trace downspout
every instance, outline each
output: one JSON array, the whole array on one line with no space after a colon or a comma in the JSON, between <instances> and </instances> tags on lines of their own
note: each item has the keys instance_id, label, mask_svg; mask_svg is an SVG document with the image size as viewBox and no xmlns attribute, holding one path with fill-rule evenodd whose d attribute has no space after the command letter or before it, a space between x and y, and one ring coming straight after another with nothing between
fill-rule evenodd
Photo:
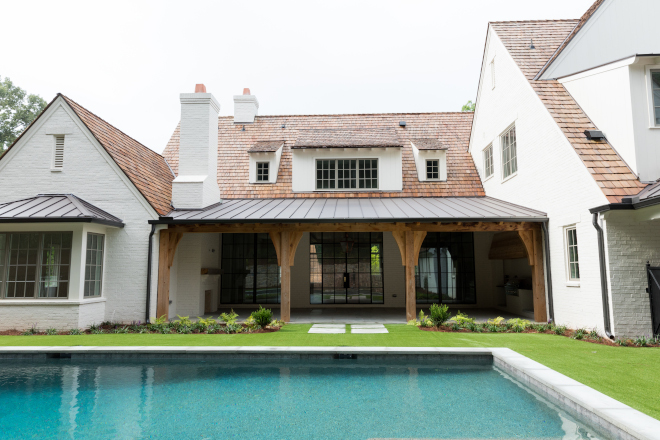
<instances>
[{"instance_id":1,"label":"downspout","mask_svg":"<svg viewBox=\"0 0 660 440\"><path fill-rule=\"evenodd\" d=\"M598 221L599 213L595 212L593 215L593 224L597 231L598 235L599 264L600 270L601 287L604 321L604 328L606 336L611 339L614 339L614 335L611 332L608 291L605 256L604 237L604 233Z\"/></svg>"},{"instance_id":2,"label":"downspout","mask_svg":"<svg viewBox=\"0 0 660 440\"><path fill-rule=\"evenodd\" d=\"M152 240L157 224L152 224L151 233L150 231L148 242L148 263L147 278L146 299L146 303L145 322L149 323L150 318L149 316L150 306L151 286L152 264Z\"/></svg>"},{"instance_id":3,"label":"downspout","mask_svg":"<svg viewBox=\"0 0 660 440\"><path fill-rule=\"evenodd\" d=\"M554 309L553 300L552 281L551 272L550 255L549 238L549 234L546 222L542 222L541 227L543 232L546 252L546 258L545 265L547 276L547 284L548 308L550 321L554 322Z\"/></svg>"}]
</instances>

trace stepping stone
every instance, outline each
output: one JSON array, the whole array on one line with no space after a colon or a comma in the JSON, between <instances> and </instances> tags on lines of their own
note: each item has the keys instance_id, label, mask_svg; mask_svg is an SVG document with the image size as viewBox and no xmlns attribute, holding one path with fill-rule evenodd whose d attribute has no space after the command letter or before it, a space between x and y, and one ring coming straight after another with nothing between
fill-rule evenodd
<instances>
[{"instance_id":1,"label":"stepping stone","mask_svg":"<svg viewBox=\"0 0 660 440\"><path fill-rule=\"evenodd\" d=\"M353 324L352 326L351 324L351 329L385 329L385 326L382 324Z\"/></svg>"},{"instance_id":2,"label":"stepping stone","mask_svg":"<svg viewBox=\"0 0 660 440\"><path fill-rule=\"evenodd\" d=\"M345 329L346 325L344 324L313 324L312 328L338 328Z\"/></svg>"},{"instance_id":3,"label":"stepping stone","mask_svg":"<svg viewBox=\"0 0 660 440\"><path fill-rule=\"evenodd\" d=\"M369 334L388 333L388 330L381 323L376 325L351 325L351 333L358 334Z\"/></svg>"},{"instance_id":4,"label":"stepping stone","mask_svg":"<svg viewBox=\"0 0 660 440\"><path fill-rule=\"evenodd\" d=\"M314 324L307 333L326 334L342 334L346 333L346 326L342 324Z\"/></svg>"}]
</instances>

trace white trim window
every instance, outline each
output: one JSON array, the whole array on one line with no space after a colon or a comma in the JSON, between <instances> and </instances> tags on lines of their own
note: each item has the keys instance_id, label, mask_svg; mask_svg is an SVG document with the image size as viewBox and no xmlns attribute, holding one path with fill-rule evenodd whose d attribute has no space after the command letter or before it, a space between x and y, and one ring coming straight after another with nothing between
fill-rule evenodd
<instances>
[{"instance_id":1,"label":"white trim window","mask_svg":"<svg viewBox=\"0 0 660 440\"><path fill-rule=\"evenodd\" d=\"M256 176L257 178L257 182L268 182L269 180L269 162L257 162L256 164L257 168L257 172Z\"/></svg>"},{"instance_id":2,"label":"white trim window","mask_svg":"<svg viewBox=\"0 0 660 440\"><path fill-rule=\"evenodd\" d=\"M492 176L494 171L493 158L493 145L491 144L483 150L484 168L484 178L486 179Z\"/></svg>"},{"instance_id":3,"label":"white trim window","mask_svg":"<svg viewBox=\"0 0 660 440\"><path fill-rule=\"evenodd\" d=\"M652 101L654 122L655 126L660 126L660 70L652 70L651 73Z\"/></svg>"},{"instance_id":4,"label":"white trim window","mask_svg":"<svg viewBox=\"0 0 660 440\"><path fill-rule=\"evenodd\" d=\"M580 280L579 261L578 250L577 231L575 226L565 228L566 259L567 267L567 275L568 281L575 282Z\"/></svg>"},{"instance_id":5,"label":"white trim window","mask_svg":"<svg viewBox=\"0 0 660 440\"><path fill-rule=\"evenodd\" d=\"M55 145L54 143L51 171L60 171L63 169L64 157L65 135L54 135Z\"/></svg>"},{"instance_id":6,"label":"white trim window","mask_svg":"<svg viewBox=\"0 0 660 440\"><path fill-rule=\"evenodd\" d=\"M84 297L97 297L101 296L102 290L103 261L104 245L104 234L87 233L85 273Z\"/></svg>"},{"instance_id":7,"label":"white trim window","mask_svg":"<svg viewBox=\"0 0 660 440\"><path fill-rule=\"evenodd\" d=\"M517 147L515 126L513 126L500 137L502 149L502 174L504 180L517 173Z\"/></svg>"},{"instance_id":8,"label":"white trim window","mask_svg":"<svg viewBox=\"0 0 660 440\"><path fill-rule=\"evenodd\" d=\"M18 298L22 299L67 298L69 282L72 240L72 232L25 232L0 234L0 297L13 299Z\"/></svg>"},{"instance_id":9,"label":"white trim window","mask_svg":"<svg viewBox=\"0 0 660 440\"><path fill-rule=\"evenodd\" d=\"M371 189L378 189L378 159L316 159L316 190L345 190L356 189L360 190Z\"/></svg>"},{"instance_id":10,"label":"white trim window","mask_svg":"<svg viewBox=\"0 0 660 440\"><path fill-rule=\"evenodd\" d=\"M438 180L440 175L439 172L439 159L427 159L426 162L426 174L427 180Z\"/></svg>"}]
</instances>

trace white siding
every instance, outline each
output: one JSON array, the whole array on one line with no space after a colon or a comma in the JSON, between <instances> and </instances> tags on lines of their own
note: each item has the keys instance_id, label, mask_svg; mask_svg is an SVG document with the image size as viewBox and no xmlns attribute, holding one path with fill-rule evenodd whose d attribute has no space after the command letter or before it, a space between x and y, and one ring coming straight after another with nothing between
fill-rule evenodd
<instances>
[{"instance_id":1,"label":"white siding","mask_svg":"<svg viewBox=\"0 0 660 440\"><path fill-rule=\"evenodd\" d=\"M606 0L583 27L543 75L542 79L559 78L580 72L637 54L660 54L660 40L657 36L657 19L660 14L660 3L656 0Z\"/></svg>"},{"instance_id":2,"label":"white siding","mask_svg":"<svg viewBox=\"0 0 660 440\"><path fill-rule=\"evenodd\" d=\"M546 212L549 217L550 252L552 268L555 319L558 323L578 327L603 327L596 232L591 223L588 209L608 202L570 144L504 47L495 33L491 30L487 42L485 60L490 60L497 51L498 82L496 89L480 84L477 109L471 137L470 150L481 175L483 176L482 150L492 142L495 172L492 178L483 183L487 195ZM568 287L564 259L563 226L576 224L579 244L581 277L580 287ZM499 137L510 125L516 123L518 168L517 175L503 182L502 178L501 147Z\"/></svg>"},{"instance_id":3,"label":"white siding","mask_svg":"<svg viewBox=\"0 0 660 440\"><path fill-rule=\"evenodd\" d=\"M32 197L40 193L71 193L122 219L126 225L123 229L106 228L106 240L103 294L105 309L104 313L94 312L95 320L112 319L125 322L144 320L145 314L147 260L147 249L150 226L146 221L157 218L157 215L108 155L89 133L60 97L33 127L0 162L0 181L3 191L0 197L2 202ZM62 309L57 306L28 306L33 318L26 319L13 311L4 326L26 327L35 322L41 327L46 325L57 327L57 321L48 315ZM65 165L62 171L52 172L53 133L66 133L65 148ZM71 326L72 320L63 316L60 321L63 327ZM6 231L14 229L13 225L7 224L2 227ZM81 317L82 322L91 322L90 317ZM43 224L43 231L51 227ZM4 309L0 303L0 314Z\"/></svg>"}]
</instances>

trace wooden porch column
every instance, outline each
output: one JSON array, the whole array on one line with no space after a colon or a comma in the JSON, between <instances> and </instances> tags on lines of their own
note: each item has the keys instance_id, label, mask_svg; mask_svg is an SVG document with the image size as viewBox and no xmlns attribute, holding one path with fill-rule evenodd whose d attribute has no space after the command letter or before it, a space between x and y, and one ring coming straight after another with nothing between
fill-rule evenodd
<instances>
[{"instance_id":1,"label":"wooden porch column","mask_svg":"<svg viewBox=\"0 0 660 440\"><path fill-rule=\"evenodd\" d=\"M290 299L291 277L291 268L289 263L290 257L290 250L291 232L282 232L280 239L281 248L279 253L280 257L281 271L281 306L280 304L281 319L285 322L290 322Z\"/></svg>"},{"instance_id":2,"label":"wooden porch column","mask_svg":"<svg viewBox=\"0 0 660 440\"><path fill-rule=\"evenodd\" d=\"M414 250L415 244L415 233L411 231L405 231L405 274L406 296L406 322L416 318L416 303L415 280L415 254Z\"/></svg>"},{"instance_id":3,"label":"wooden porch column","mask_svg":"<svg viewBox=\"0 0 660 440\"><path fill-rule=\"evenodd\" d=\"M519 231L519 234L525 246L527 252L528 260L532 270L532 283L534 314L534 320L538 322L547 322L547 317L545 283L543 256L542 233L541 228L536 228L532 230Z\"/></svg>"},{"instance_id":4,"label":"wooden porch column","mask_svg":"<svg viewBox=\"0 0 660 440\"><path fill-rule=\"evenodd\" d=\"M156 317L158 318L162 316L168 317L169 305L170 266L169 263L170 235L169 230L165 229L160 231L159 250L159 260L157 302L157 308Z\"/></svg>"}]
</instances>

